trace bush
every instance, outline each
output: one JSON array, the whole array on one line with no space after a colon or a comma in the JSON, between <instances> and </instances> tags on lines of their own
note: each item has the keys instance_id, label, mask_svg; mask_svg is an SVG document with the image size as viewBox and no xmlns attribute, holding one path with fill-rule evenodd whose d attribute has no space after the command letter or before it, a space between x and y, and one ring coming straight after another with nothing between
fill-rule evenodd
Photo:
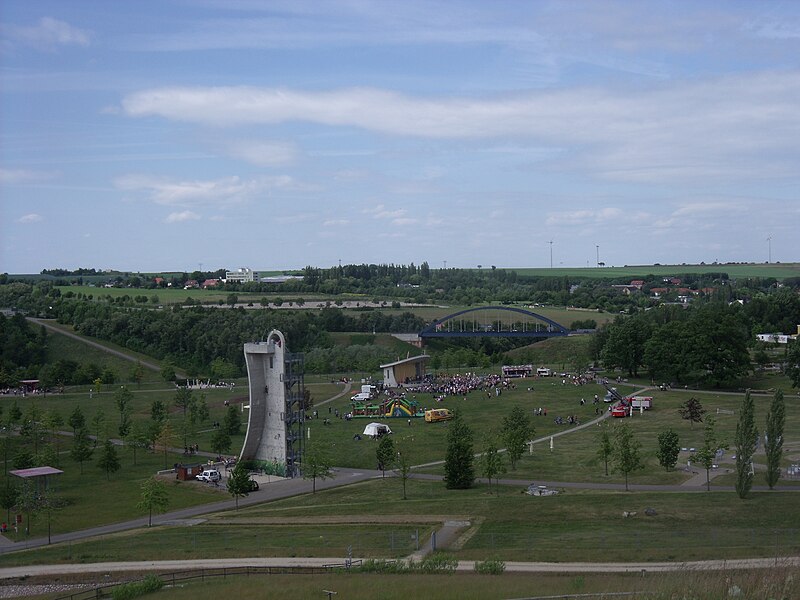
<instances>
[{"instance_id":1,"label":"bush","mask_svg":"<svg viewBox=\"0 0 800 600\"><path fill-rule=\"evenodd\" d=\"M157 575L147 575L144 579L119 586L113 589L111 595L114 600L129 600L158 590L162 588L164 584L162 580Z\"/></svg>"},{"instance_id":2,"label":"bush","mask_svg":"<svg viewBox=\"0 0 800 600\"><path fill-rule=\"evenodd\" d=\"M451 574L455 572L459 562L454 557L449 557L443 554L433 554L424 558L416 567L419 572L427 574Z\"/></svg>"},{"instance_id":3,"label":"bush","mask_svg":"<svg viewBox=\"0 0 800 600\"><path fill-rule=\"evenodd\" d=\"M476 573L490 575L501 575L505 569L505 562L497 559L491 559L484 561L476 561L474 568Z\"/></svg>"},{"instance_id":4,"label":"bush","mask_svg":"<svg viewBox=\"0 0 800 600\"><path fill-rule=\"evenodd\" d=\"M391 574L408 573L411 566L403 561L397 561L378 559L367 559L362 562L360 569L361 572L368 573ZM409 564L413 565L413 562Z\"/></svg>"}]
</instances>

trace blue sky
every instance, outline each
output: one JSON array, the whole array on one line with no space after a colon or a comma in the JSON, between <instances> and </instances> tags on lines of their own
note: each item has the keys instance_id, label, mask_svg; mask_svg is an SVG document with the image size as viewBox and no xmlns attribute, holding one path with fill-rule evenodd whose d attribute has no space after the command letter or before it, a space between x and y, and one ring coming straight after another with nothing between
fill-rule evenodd
<instances>
[{"instance_id":1,"label":"blue sky","mask_svg":"<svg viewBox=\"0 0 800 600\"><path fill-rule=\"evenodd\" d=\"M433 267L540 267L555 266L607 265L731 261L800 261L800 2L418 1L143 0L131 1L6 0L0 4L0 272L26 273L48 268L90 267L148 271L249 267L267 270L368 262L429 264Z\"/></svg>"}]
</instances>

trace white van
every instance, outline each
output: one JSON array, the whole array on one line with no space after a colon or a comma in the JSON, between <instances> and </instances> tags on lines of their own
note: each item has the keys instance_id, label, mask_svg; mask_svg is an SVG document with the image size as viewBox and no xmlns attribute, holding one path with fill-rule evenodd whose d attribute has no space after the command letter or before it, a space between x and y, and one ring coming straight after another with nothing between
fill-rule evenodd
<instances>
[{"instance_id":1,"label":"white van","mask_svg":"<svg viewBox=\"0 0 800 600\"><path fill-rule=\"evenodd\" d=\"M200 481L211 482L218 482L221 478L221 474L215 469L207 469L200 473L201 474L196 475L196 479Z\"/></svg>"},{"instance_id":2,"label":"white van","mask_svg":"<svg viewBox=\"0 0 800 600\"><path fill-rule=\"evenodd\" d=\"M552 376L552 371L548 368L541 367L536 369L536 375L540 377L548 377Z\"/></svg>"}]
</instances>

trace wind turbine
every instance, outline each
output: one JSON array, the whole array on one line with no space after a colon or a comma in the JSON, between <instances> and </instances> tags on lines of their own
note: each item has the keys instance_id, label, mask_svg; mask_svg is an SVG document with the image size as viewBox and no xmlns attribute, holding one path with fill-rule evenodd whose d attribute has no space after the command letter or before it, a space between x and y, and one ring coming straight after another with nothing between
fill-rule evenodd
<instances>
[{"instance_id":1,"label":"wind turbine","mask_svg":"<svg viewBox=\"0 0 800 600\"><path fill-rule=\"evenodd\" d=\"M768 264L771 263L771 242L772 238L770 234L767 239L768 243Z\"/></svg>"}]
</instances>

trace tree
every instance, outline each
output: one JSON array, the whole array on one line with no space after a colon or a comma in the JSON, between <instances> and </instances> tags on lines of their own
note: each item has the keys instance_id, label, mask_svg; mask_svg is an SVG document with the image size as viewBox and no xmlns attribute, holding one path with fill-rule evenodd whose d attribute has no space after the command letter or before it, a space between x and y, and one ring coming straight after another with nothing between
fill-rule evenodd
<instances>
[{"instance_id":1,"label":"tree","mask_svg":"<svg viewBox=\"0 0 800 600\"><path fill-rule=\"evenodd\" d=\"M235 499L236 510L238 511L238 503L239 497L243 497L248 496L250 489L250 478L248 470L244 467L244 463L239 462L230 473L227 482L227 488L229 492Z\"/></svg>"},{"instance_id":2,"label":"tree","mask_svg":"<svg viewBox=\"0 0 800 600\"><path fill-rule=\"evenodd\" d=\"M605 468L605 475L609 476L609 461L613 453L614 448L611 434L608 426L602 426L598 435L598 447L597 456L604 462Z\"/></svg>"},{"instance_id":3,"label":"tree","mask_svg":"<svg viewBox=\"0 0 800 600\"><path fill-rule=\"evenodd\" d=\"M679 439L678 435L672 428L668 428L661 431L658 436L658 441L659 447L656 454L660 465L668 471L672 470L676 464L680 450Z\"/></svg>"},{"instance_id":4,"label":"tree","mask_svg":"<svg viewBox=\"0 0 800 600\"><path fill-rule=\"evenodd\" d=\"M800 387L800 338L793 341L787 348L787 373L792 382L792 387Z\"/></svg>"},{"instance_id":5,"label":"tree","mask_svg":"<svg viewBox=\"0 0 800 600\"><path fill-rule=\"evenodd\" d=\"M165 381L172 382L177 378L175 367L169 363L165 363L162 367L160 371L161 376Z\"/></svg>"},{"instance_id":6,"label":"tree","mask_svg":"<svg viewBox=\"0 0 800 600\"><path fill-rule=\"evenodd\" d=\"M691 460L698 462L706 469L707 479L707 491L710 491L710 471L713 467L716 459L718 450L724 448L728 448L726 444L718 439L716 432L716 422L713 415L706 415L704 419L704 439L703 444L697 452L691 456Z\"/></svg>"},{"instance_id":7,"label":"tree","mask_svg":"<svg viewBox=\"0 0 800 600\"><path fill-rule=\"evenodd\" d=\"M72 447L70 451L70 455L73 460L80 463L80 473L83 474L83 463L91 458L93 451L93 447L89 438L88 431L84 428L80 428L74 434Z\"/></svg>"},{"instance_id":8,"label":"tree","mask_svg":"<svg viewBox=\"0 0 800 600\"><path fill-rule=\"evenodd\" d=\"M146 425L140 421L133 421L125 437L126 445L131 448L133 455L133 464L137 465L137 450L149 448L150 441Z\"/></svg>"},{"instance_id":9,"label":"tree","mask_svg":"<svg viewBox=\"0 0 800 600\"><path fill-rule=\"evenodd\" d=\"M330 458L319 443L313 442L306 446L301 465L303 479L312 479L312 493L316 493L316 479L326 479L334 476L331 470L332 466L332 462Z\"/></svg>"},{"instance_id":10,"label":"tree","mask_svg":"<svg viewBox=\"0 0 800 600\"><path fill-rule=\"evenodd\" d=\"M467 489L471 487L475 479L474 466L473 434L471 429L464 421L457 410L454 419L450 421L447 438L447 447L445 461L445 480L447 489Z\"/></svg>"},{"instance_id":11,"label":"tree","mask_svg":"<svg viewBox=\"0 0 800 600\"><path fill-rule=\"evenodd\" d=\"M695 422L699 423L703 421L703 416L706 412L699 400L694 397L692 397L687 400L679 407L678 411L682 418L689 421L692 426Z\"/></svg>"},{"instance_id":12,"label":"tree","mask_svg":"<svg viewBox=\"0 0 800 600\"><path fill-rule=\"evenodd\" d=\"M758 432L755 424L754 403L749 390L747 390L741 406L735 434L736 468L736 492L740 499L744 499L748 494L752 486L753 477L752 460L755 451L758 438Z\"/></svg>"},{"instance_id":13,"label":"tree","mask_svg":"<svg viewBox=\"0 0 800 600\"><path fill-rule=\"evenodd\" d=\"M234 405L230 405L223 420L223 429L231 436L239 434L241 426L241 417L239 413L239 409Z\"/></svg>"},{"instance_id":14,"label":"tree","mask_svg":"<svg viewBox=\"0 0 800 600\"><path fill-rule=\"evenodd\" d=\"M394 460L396 473L401 480L403 491L403 500L407 500L407 483L410 478L413 463L412 458L412 443L408 440L403 440L398 446L396 456Z\"/></svg>"},{"instance_id":15,"label":"tree","mask_svg":"<svg viewBox=\"0 0 800 600\"><path fill-rule=\"evenodd\" d=\"M614 428L613 443L613 459L615 470L625 476L625 488L628 492L628 480L629 474L643 467L643 465L640 454L641 443L635 438L629 425L625 423L621 423Z\"/></svg>"},{"instance_id":16,"label":"tree","mask_svg":"<svg viewBox=\"0 0 800 600\"><path fill-rule=\"evenodd\" d=\"M174 405L182 410L183 416L186 418L187 412L195 401L195 400L192 396L192 390L188 387L178 387L174 400Z\"/></svg>"},{"instance_id":17,"label":"tree","mask_svg":"<svg viewBox=\"0 0 800 600\"><path fill-rule=\"evenodd\" d=\"M156 446L163 450L164 458L164 469L168 468L167 458L168 452L174 441L174 432L171 424L169 420L165 420L160 427L156 435L155 442Z\"/></svg>"},{"instance_id":18,"label":"tree","mask_svg":"<svg viewBox=\"0 0 800 600\"><path fill-rule=\"evenodd\" d=\"M162 423L166 420L167 416L167 408L165 403L161 400L157 399L152 402L151 407L151 419L155 422Z\"/></svg>"},{"instance_id":19,"label":"tree","mask_svg":"<svg viewBox=\"0 0 800 600\"><path fill-rule=\"evenodd\" d=\"M130 377L137 385L137 387L140 387L144 376L144 369L142 363L139 361L137 361L133 369L132 369Z\"/></svg>"},{"instance_id":20,"label":"tree","mask_svg":"<svg viewBox=\"0 0 800 600\"><path fill-rule=\"evenodd\" d=\"M223 429L218 429L213 433L210 443L212 451L219 456L231 450L232 442L230 435Z\"/></svg>"},{"instance_id":21,"label":"tree","mask_svg":"<svg viewBox=\"0 0 800 600\"><path fill-rule=\"evenodd\" d=\"M169 499L165 483L160 479L155 476L153 476L143 482L140 487L141 493L140 500L137 504L137 509L148 512L148 527L152 526L152 516L153 512L162 513L167 510L169 503Z\"/></svg>"},{"instance_id":22,"label":"tree","mask_svg":"<svg viewBox=\"0 0 800 600\"><path fill-rule=\"evenodd\" d=\"M377 465L382 472L383 477L385 478L385 470L388 468L392 468L395 458L396 451L394 442L391 436L385 435L380 438L380 440L376 452Z\"/></svg>"},{"instance_id":23,"label":"tree","mask_svg":"<svg viewBox=\"0 0 800 600\"><path fill-rule=\"evenodd\" d=\"M97 463L98 467L106 472L107 480L110 480L110 474L114 473L120 469L121 465L117 450L111 440L106 439L104 443L99 457Z\"/></svg>"},{"instance_id":24,"label":"tree","mask_svg":"<svg viewBox=\"0 0 800 600\"><path fill-rule=\"evenodd\" d=\"M783 439L785 420L785 405L783 392L780 390L775 391L767 416L765 432L765 448L767 468L766 475L766 482L771 490L776 485L781 473L780 464L782 457Z\"/></svg>"},{"instance_id":25,"label":"tree","mask_svg":"<svg viewBox=\"0 0 800 600\"><path fill-rule=\"evenodd\" d=\"M531 424L529 415L519 406L514 406L511 410L508 416L504 418L501 434L512 470L514 470L518 461L524 453L527 443L533 437L535 432L534 428Z\"/></svg>"},{"instance_id":26,"label":"tree","mask_svg":"<svg viewBox=\"0 0 800 600\"><path fill-rule=\"evenodd\" d=\"M18 423L22 417L22 412L15 397L13 404L9 410L8 421L9 427L11 427Z\"/></svg>"},{"instance_id":27,"label":"tree","mask_svg":"<svg viewBox=\"0 0 800 600\"><path fill-rule=\"evenodd\" d=\"M71 426L73 431L73 435L75 435L76 431L85 428L86 424L85 417L79 405L76 405L69 417L67 423Z\"/></svg>"},{"instance_id":28,"label":"tree","mask_svg":"<svg viewBox=\"0 0 800 600\"><path fill-rule=\"evenodd\" d=\"M132 393L126 386L122 386L116 390L114 395L115 403L120 413L120 423L118 429L120 437L124 438L127 434L130 427L129 407L133 397Z\"/></svg>"},{"instance_id":29,"label":"tree","mask_svg":"<svg viewBox=\"0 0 800 600\"><path fill-rule=\"evenodd\" d=\"M105 433L105 415L103 409L98 409L91 421L91 425L92 429L95 433L94 445L96 448L98 440L101 438L101 433ZM107 434L102 437L107 437Z\"/></svg>"},{"instance_id":30,"label":"tree","mask_svg":"<svg viewBox=\"0 0 800 600\"><path fill-rule=\"evenodd\" d=\"M485 440L483 452L480 457L481 474L488 479L489 485L489 492L491 495L491 482L493 478L497 478L505 472L505 468L502 457L499 453L496 437L491 432Z\"/></svg>"}]
</instances>

